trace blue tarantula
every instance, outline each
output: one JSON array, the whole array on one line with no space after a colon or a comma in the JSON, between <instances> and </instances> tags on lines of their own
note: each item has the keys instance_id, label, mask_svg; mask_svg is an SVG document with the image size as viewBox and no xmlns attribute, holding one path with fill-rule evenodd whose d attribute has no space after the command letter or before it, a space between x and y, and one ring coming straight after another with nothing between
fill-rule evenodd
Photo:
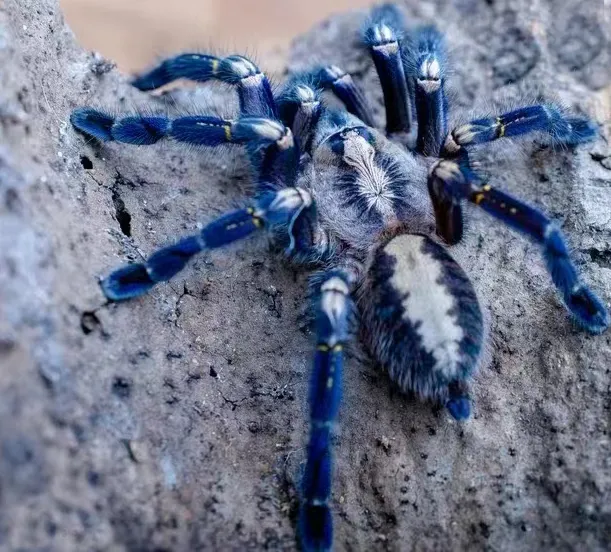
<instances>
[{"instance_id":1,"label":"blue tarantula","mask_svg":"<svg viewBox=\"0 0 611 552\"><path fill-rule=\"evenodd\" d=\"M303 550L329 550L332 545L332 521L330 512L332 437L340 401L344 344L357 332L351 320L358 320L363 341L373 357L402 389L442 403L455 420L467 420L472 409L468 383L478 365L484 338L482 311L469 278L444 247L458 243L463 235L462 203L469 202L540 243L551 278L575 322L594 335L607 329L610 317L602 303L580 279L559 228L541 212L482 181L469 157L473 146L536 132L562 144L576 144L592 139L598 130L589 120L572 116L553 104L531 105L494 117L482 117L448 131L448 101L445 91L447 66L442 35L432 27L406 32L398 9L389 4L375 8L362 36L379 74L386 112L386 133L375 129L370 107L350 76L333 65L292 76L276 96L266 76L248 59L237 55L221 58L191 52L169 59L132 81L139 90L153 90L181 78L202 82L218 80L236 87L241 111L233 121L200 114L176 118L147 115L116 117L85 106L72 112L71 123L89 138L146 146L164 139L200 146L244 144L253 165L256 193L248 207L227 213L192 235L157 251L144 262L120 267L100 282L107 299L119 301L136 297L176 275L196 253L224 246L260 230L267 230L293 261L319 268L312 280L316 325L316 348L310 395L311 428L302 491L299 530ZM345 104L345 111L324 106L321 94L328 88Z\"/></svg>"}]
</instances>

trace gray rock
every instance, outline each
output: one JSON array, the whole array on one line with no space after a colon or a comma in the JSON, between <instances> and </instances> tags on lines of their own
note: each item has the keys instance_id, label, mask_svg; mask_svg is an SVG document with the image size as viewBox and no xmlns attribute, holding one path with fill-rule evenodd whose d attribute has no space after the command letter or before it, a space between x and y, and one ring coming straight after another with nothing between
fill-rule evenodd
<instances>
[{"instance_id":1,"label":"gray rock","mask_svg":"<svg viewBox=\"0 0 611 552\"><path fill-rule=\"evenodd\" d=\"M0 8L0 550L293 550L298 488L307 431L307 389L312 347L307 332L299 331L306 278L273 256L263 242L249 242L200 258L176 280L129 304L106 306L95 279L116 265L145 254L233 206L249 191L249 172L242 154L227 150L221 154L164 145L139 149L114 145L95 148L72 130L67 118L74 107L90 103L116 109L232 109L225 90L212 89L154 98L133 90L109 62L82 50L65 24L56 0L7 0ZM460 426L430 406L390 391L386 376L367 360L351 358L345 377L333 502L338 550L554 549L604 550L611 541L611 387L609 334L592 338L573 327L551 287L537 247L478 212L471 212L467 241L454 252L472 276L489 314L489 355L474 383L476 410L473 420ZM406 7L410 23L435 20L448 32L453 55L455 104L469 110L488 98L496 107L541 90L551 92L574 110L606 117L604 87L609 85L609 47L598 8L546 2L457 0L456 4L411 2ZM488 158L494 183L548 210L564 227L585 277L608 303L611 298L611 173L603 141L566 152L538 145L519 151L494 149ZM382 117L379 92L368 57L354 48L363 13L332 18L294 43L290 65L295 70L325 58L354 71ZM592 32L580 32L574 9Z\"/></svg>"}]
</instances>

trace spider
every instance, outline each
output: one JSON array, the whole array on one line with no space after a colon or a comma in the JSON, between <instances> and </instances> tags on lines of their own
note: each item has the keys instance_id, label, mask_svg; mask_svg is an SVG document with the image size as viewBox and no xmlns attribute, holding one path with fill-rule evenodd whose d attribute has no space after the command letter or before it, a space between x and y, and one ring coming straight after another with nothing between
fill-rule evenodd
<instances>
[{"instance_id":1,"label":"spider","mask_svg":"<svg viewBox=\"0 0 611 552\"><path fill-rule=\"evenodd\" d=\"M252 165L256 191L247 207L229 212L204 226L200 232L154 252L145 262L120 267L101 280L102 291L110 301L121 301L143 295L158 283L170 280L199 252L224 246L264 230L292 261L315 270L311 283L316 342L310 392L310 433L302 489L298 532L303 550L329 550L332 546L331 486L333 433L340 402L344 346L359 333L370 354L402 390L441 403L456 421L469 419L472 407L468 384L478 365L484 344L484 321L475 291L467 275L446 249L463 237L463 204L470 203L540 244L552 280L575 323L595 335L607 329L610 317L602 303L580 279L559 227L540 211L489 185L472 160L473 147L534 133L558 144L578 144L595 138L597 127L587 119L575 117L553 103L533 104L493 117L482 117L448 130L447 63L443 35L431 26L407 32L398 7L388 3L374 8L362 33L362 44L369 50L381 83L386 114L386 132L375 129L371 108L351 76L335 66L321 66L309 72L292 75L276 94L265 75L248 59L238 54L222 58L190 52L169 59L133 80L134 87L148 92L183 77L197 82L218 81L234 86L239 98L239 116L230 120L207 115L193 115L174 118L144 114L119 117L85 106L71 114L72 125L89 138L146 146L164 139L200 146L245 145ZM322 98L326 89L342 101L346 109L328 107Z\"/></svg>"}]
</instances>

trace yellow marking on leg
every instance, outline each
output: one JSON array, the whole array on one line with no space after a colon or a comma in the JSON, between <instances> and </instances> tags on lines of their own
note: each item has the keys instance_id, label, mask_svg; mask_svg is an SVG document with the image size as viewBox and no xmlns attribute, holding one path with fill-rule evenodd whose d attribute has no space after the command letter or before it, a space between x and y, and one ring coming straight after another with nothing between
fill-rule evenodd
<instances>
[{"instance_id":1,"label":"yellow marking on leg","mask_svg":"<svg viewBox=\"0 0 611 552\"><path fill-rule=\"evenodd\" d=\"M476 193L473 200L476 205L479 205L485 198L486 200L486 193L491 191L491 186L489 185L484 185L480 191Z\"/></svg>"},{"instance_id":2,"label":"yellow marking on leg","mask_svg":"<svg viewBox=\"0 0 611 552\"><path fill-rule=\"evenodd\" d=\"M224 126L226 140L229 142L230 142L232 138L231 129L230 125L225 125L227 126Z\"/></svg>"},{"instance_id":3,"label":"yellow marking on leg","mask_svg":"<svg viewBox=\"0 0 611 552\"><path fill-rule=\"evenodd\" d=\"M497 121L498 129L498 138L504 137L505 133L505 124L503 124L502 120L499 116L496 121Z\"/></svg>"},{"instance_id":4,"label":"yellow marking on leg","mask_svg":"<svg viewBox=\"0 0 611 552\"><path fill-rule=\"evenodd\" d=\"M258 228L260 228L263 226L263 222L261 218L259 216L255 215L255 209L251 207L247 207L249 208L246 208L246 212L250 215L254 225Z\"/></svg>"},{"instance_id":5,"label":"yellow marking on leg","mask_svg":"<svg viewBox=\"0 0 611 552\"><path fill-rule=\"evenodd\" d=\"M212 61L212 73L215 74L217 73L218 68L219 64L219 60L215 59L213 60Z\"/></svg>"},{"instance_id":6,"label":"yellow marking on leg","mask_svg":"<svg viewBox=\"0 0 611 552\"><path fill-rule=\"evenodd\" d=\"M333 346L332 347L326 344L320 344L315 348L319 351L324 352L330 352L328 351L334 352L334 353L343 351L343 345L341 344L337 344Z\"/></svg>"}]
</instances>

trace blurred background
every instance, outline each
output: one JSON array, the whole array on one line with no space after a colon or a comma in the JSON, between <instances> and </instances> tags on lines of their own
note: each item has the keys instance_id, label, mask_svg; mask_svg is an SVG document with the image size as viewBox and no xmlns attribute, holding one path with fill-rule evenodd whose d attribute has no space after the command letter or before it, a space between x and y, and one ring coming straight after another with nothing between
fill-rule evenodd
<instances>
[{"instance_id":1,"label":"blurred background","mask_svg":"<svg viewBox=\"0 0 611 552\"><path fill-rule=\"evenodd\" d=\"M291 39L333 13L375 4L373 0L119 0L60 0L68 22L82 44L87 48L98 51L116 62L123 71L132 72L148 65L159 56L190 48L207 49L248 53L265 59L265 71L280 71L284 65L284 54Z\"/></svg>"}]
</instances>

